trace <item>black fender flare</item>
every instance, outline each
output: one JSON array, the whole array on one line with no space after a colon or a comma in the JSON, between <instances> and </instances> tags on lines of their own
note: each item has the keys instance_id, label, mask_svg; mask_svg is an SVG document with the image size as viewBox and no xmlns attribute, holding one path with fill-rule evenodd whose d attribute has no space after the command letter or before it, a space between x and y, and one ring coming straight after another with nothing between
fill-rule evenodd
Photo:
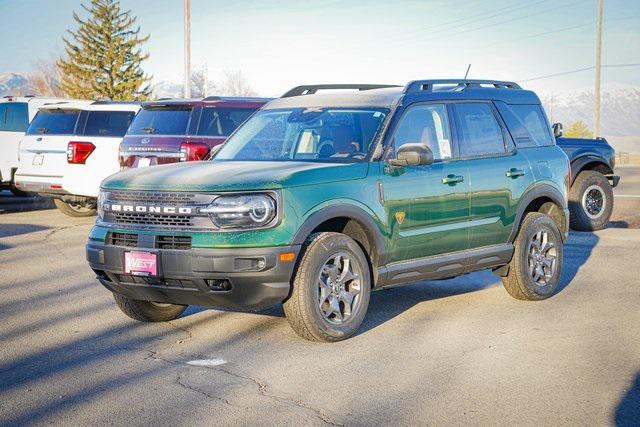
<instances>
[{"instance_id":1,"label":"black fender flare","mask_svg":"<svg viewBox=\"0 0 640 427\"><path fill-rule=\"evenodd\" d=\"M384 265L385 261L385 246L382 234L372 215L361 208L350 204L335 204L320 209L309 216L300 227L294 237L292 245L302 245L315 228L324 222L331 219L341 217L349 218L358 222L363 227L365 232L373 239L375 255L378 265Z\"/></svg>"},{"instance_id":2,"label":"black fender flare","mask_svg":"<svg viewBox=\"0 0 640 427\"><path fill-rule=\"evenodd\" d=\"M613 169L606 159L593 155L585 155L571 161L571 186L579 173L587 164L594 163L598 163L603 165L608 168L609 171L608 174L612 174L614 173Z\"/></svg>"},{"instance_id":3,"label":"black fender flare","mask_svg":"<svg viewBox=\"0 0 640 427\"><path fill-rule=\"evenodd\" d=\"M521 198L519 202L519 207L515 217L512 230L509 238L509 242L513 243L516 237L526 209L530 203L539 198L548 198L559 206L560 206L563 211L565 232L565 239L569 229L569 221L567 200L562 195L559 190L548 184L540 184L528 190Z\"/></svg>"}]
</instances>

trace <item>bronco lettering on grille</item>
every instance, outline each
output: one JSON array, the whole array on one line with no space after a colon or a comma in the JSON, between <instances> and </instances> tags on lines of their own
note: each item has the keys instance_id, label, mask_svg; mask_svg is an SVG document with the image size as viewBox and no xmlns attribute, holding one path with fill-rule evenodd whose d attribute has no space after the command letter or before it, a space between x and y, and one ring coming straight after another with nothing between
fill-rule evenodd
<instances>
[{"instance_id":1,"label":"bronco lettering on grille","mask_svg":"<svg viewBox=\"0 0 640 427\"><path fill-rule=\"evenodd\" d=\"M174 214L189 215L194 213L194 208L190 207L161 206L134 205L121 204L104 204L104 211L121 212L152 213L165 214Z\"/></svg>"}]
</instances>

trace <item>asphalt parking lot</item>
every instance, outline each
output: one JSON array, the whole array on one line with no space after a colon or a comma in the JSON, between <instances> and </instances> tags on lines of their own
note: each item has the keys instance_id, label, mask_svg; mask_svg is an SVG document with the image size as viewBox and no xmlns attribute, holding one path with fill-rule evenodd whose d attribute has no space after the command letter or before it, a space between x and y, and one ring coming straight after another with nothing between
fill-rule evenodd
<instances>
[{"instance_id":1,"label":"asphalt parking lot","mask_svg":"<svg viewBox=\"0 0 640 427\"><path fill-rule=\"evenodd\" d=\"M616 193L616 206L610 228L594 233L572 233L566 245L562 292L543 302L516 302L502 289L499 279L485 271L450 280L427 282L374 293L364 325L354 338L335 344L309 343L293 333L278 307L256 314L190 307L183 318L163 324L139 324L120 313L108 292L97 283L85 261L84 246L93 218L71 219L52 209L0 214L0 425L62 423L215 425L228 424L379 425L383 424L634 425L640 424L640 270L637 259L640 248L640 196L640 173L640 168L620 168L622 182ZM0 196L0 211L22 210L4 192ZM42 209L32 200L22 200L19 204Z\"/></svg>"}]
</instances>

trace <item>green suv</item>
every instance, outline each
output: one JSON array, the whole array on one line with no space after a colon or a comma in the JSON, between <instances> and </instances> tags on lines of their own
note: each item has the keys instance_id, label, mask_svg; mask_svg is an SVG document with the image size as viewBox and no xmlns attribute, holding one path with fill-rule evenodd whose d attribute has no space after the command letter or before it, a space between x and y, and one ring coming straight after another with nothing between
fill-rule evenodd
<instances>
[{"instance_id":1,"label":"green suv","mask_svg":"<svg viewBox=\"0 0 640 427\"><path fill-rule=\"evenodd\" d=\"M563 242L568 232L567 194L569 171L568 157L557 147L538 96L510 82L469 80L427 80L410 82L406 87L382 85L322 85L297 87L263 107L242 125L210 160L123 171L103 181L99 201L97 223L88 236L87 257L100 282L112 292L122 312L139 321L167 321L180 316L188 304L254 310L282 303L287 318L297 334L314 341L337 341L353 335L364 320L372 291L422 280L447 278L489 268L501 277L508 294L523 300L542 300L558 291L563 255ZM357 89L318 93L324 89Z\"/></svg>"}]
</instances>

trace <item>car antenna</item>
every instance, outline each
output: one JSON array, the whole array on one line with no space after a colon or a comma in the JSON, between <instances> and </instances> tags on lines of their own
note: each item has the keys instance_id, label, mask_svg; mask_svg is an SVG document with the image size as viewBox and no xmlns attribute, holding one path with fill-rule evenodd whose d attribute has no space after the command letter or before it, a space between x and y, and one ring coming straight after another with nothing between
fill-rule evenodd
<instances>
[{"instance_id":1,"label":"car antenna","mask_svg":"<svg viewBox=\"0 0 640 427\"><path fill-rule=\"evenodd\" d=\"M466 83L467 79L471 67L471 63L470 65L469 63L462 83L463 87L460 89L462 90L466 89L467 85Z\"/></svg>"}]
</instances>

